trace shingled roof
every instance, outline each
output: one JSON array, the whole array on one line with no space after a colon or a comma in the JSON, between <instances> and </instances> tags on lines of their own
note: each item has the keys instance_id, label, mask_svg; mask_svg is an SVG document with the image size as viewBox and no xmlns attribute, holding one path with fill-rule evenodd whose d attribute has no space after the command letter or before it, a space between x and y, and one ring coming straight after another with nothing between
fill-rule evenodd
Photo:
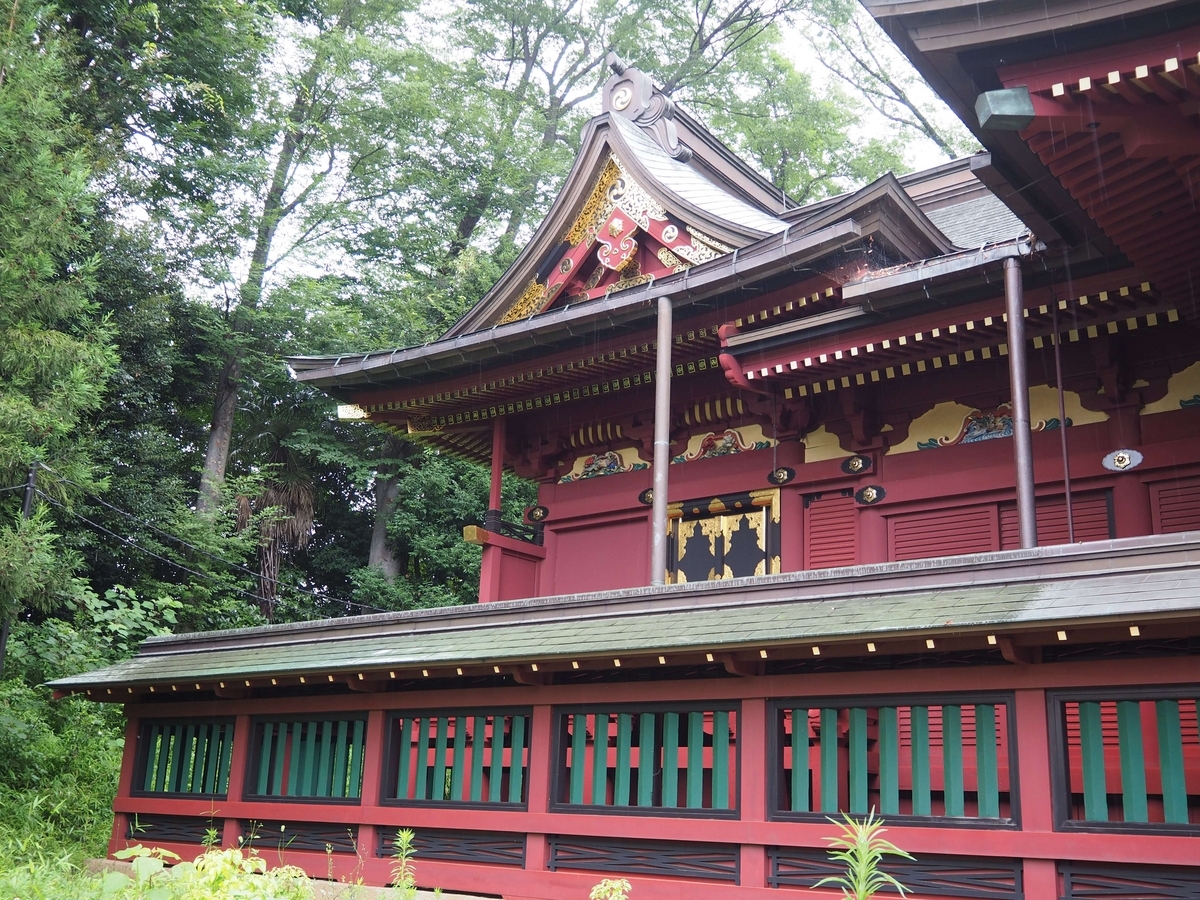
<instances>
[{"instance_id":1,"label":"shingled roof","mask_svg":"<svg viewBox=\"0 0 1200 900\"><path fill-rule=\"evenodd\" d=\"M1200 611L1200 532L848 568L380 615L149 639L134 659L50 683L58 691L332 673L365 672L438 666L506 665L550 660L774 647L801 644L1041 630L1108 622L1195 618Z\"/></svg>"}]
</instances>

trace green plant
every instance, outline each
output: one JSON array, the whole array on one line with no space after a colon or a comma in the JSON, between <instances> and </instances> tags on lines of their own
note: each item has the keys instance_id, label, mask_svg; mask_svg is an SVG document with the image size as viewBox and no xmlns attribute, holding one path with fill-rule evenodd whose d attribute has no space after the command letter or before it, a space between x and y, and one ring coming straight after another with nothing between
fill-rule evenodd
<instances>
[{"instance_id":1,"label":"green plant","mask_svg":"<svg viewBox=\"0 0 1200 900\"><path fill-rule=\"evenodd\" d=\"M842 829L842 835L827 838L834 848L829 851L831 858L845 864L845 875L824 877L815 887L831 884L841 887L845 900L868 900L887 885L894 887L903 897L907 888L880 868L884 855L894 855L913 860L911 855L879 836L885 831L882 819L876 817L873 807L866 818L860 821L843 814L843 822L830 818L831 822Z\"/></svg>"},{"instance_id":2,"label":"green plant","mask_svg":"<svg viewBox=\"0 0 1200 900\"><path fill-rule=\"evenodd\" d=\"M115 854L119 859L131 859L135 878L115 872L106 873L102 880L103 896L112 900L312 900L313 889L303 870L289 865L268 870L265 860L252 853L247 854L240 849L209 849L193 862L182 862L165 869L166 858L179 858L168 851L136 845Z\"/></svg>"},{"instance_id":3,"label":"green plant","mask_svg":"<svg viewBox=\"0 0 1200 900\"><path fill-rule=\"evenodd\" d=\"M605 879L593 887L589 895L590 900L628 900L628 895L632 888L627 879Z\"/></svg>"},{"instance_id":4,"label":"green plant","mask_svg":"<svg viewBox=\"0 0 1200 900\"><path fill-rule=\"evenodd\" d=\"M394 861L392 866L391 877L393 889L401 900L413 900L416 896L417 890L415 876L415 869L412 863L412 857L416 852L413 846L414 832L410 829L401 829L397 832L394 844L393 857Z\"/></svg>"}]
</instances>

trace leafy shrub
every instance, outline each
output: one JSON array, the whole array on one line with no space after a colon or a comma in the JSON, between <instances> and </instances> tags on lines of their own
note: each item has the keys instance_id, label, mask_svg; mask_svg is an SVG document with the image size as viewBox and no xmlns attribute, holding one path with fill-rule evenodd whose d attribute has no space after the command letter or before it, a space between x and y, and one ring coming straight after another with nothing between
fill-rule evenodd
<instances>
[{"instance_id":1,"label":"leafy shrub","mask_svg":"<svg viewBox=\"0 0 1200 900\"><path fill-rule=\"evenodd\" d=\"M589 895L589 900L628 900L628 895L632 888L628 880L622 879L605 879L593 887Z\"/></svg>"},{"instance_id":2,"label":"leafy shrub","mask_svg":"<svg viewBox=\"0 0 1200 900\"><path fill-rule=\"evenodd\" d=\"M117 857L131 860L134 873L133 878L118 872L107 872L101 879L103 896L116 900L312 900L313 889L303 870L290 866L268 869L264 860L251 851L210 849L192 862L181 862L166 869L167 858L179 859L173 853L156 848L146 848L140 844L117 853Z\"/></svg>"}]
</instances>

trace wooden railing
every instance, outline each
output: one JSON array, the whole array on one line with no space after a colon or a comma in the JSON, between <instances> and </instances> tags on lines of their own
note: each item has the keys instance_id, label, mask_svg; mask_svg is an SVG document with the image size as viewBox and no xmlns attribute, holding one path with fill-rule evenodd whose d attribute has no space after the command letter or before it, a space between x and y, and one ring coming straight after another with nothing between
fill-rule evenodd
<instances>
[{"instance_id":1,"label":"wooden railing","mask_svg":"<svg viewBox=\"0 0 1200 900\"><path fill-rule=\"evenodd\" d=\"M844 812L861 815L872 809L889 818L903 817L1014 820L1010 752L1010 699L1000 696L972 698L914 698L908 702L851 701L778 701L774 705L775 724L773 812L778 819Z\"/></svg>"},{"instance_id":2,"label":"wooden railing","mask_svg":"<svg viewBox=\"0 0 1200 900\"><path fill-rule=\"evenodd\" d=\"M564 709L556 710L555 805L565 810L581 807L599 807L634 812L666 811L706 815L732 815L736 807L738 705L707 704L700 706L686 705Z\"/></svg>"},{"instance_id":3,"label":"wooden railing","mask_svg":"<svg viewBox=\"0 0 1200 900\"><path fill-rule=\"evenodd\" d=\"M266 798L289 798L356 799L361 796L366 715L353 715L295 719L260 719L255 723L251 757L255 769L247 782L247 796Z\"/></svg>"},{"instance_id":4,"label":"wooden railing","mask_svg":"<svg viewBox=\"0 0 1200 900\"><path fill-rule=\"evenodd\" d=\"M138 739L129 741L129 773L118 798L113 850L138 841L163 845L186 858L214 833L229 847L250 842L263 853L321 876L386 884L397 828L416 830L422 883L459 891L533 897L580 895L607 873L632 878L645 900L670 900L690 883L711 900L770 899L772 892L807 889L831 872L826 855L831 816L880 812L894 841L918 858L898 871L925 897L1055 900L1056 860L1091 867L1134 861L1150 864L1147 880L1191 859L1183 808L1200 808L1200 739L1196 731L1196 688L1091 689L1116 671L1109 663L1053 667L1078 687L1061 695L1021 685L1031 672L998 666L963 673L974 692L932 693L945 674L926 670L888 672L896 693L754 697L760 689L832 682L826 675L661 683L568 684L272 699L249 698L221 703L237 720L188 717L208 704L143 704L130 709ZM1137 675L1167 683L1192 662L1140 660ZM512 695L527 706L501 706L492 700Z\"/></svg>"},{"instance_id":5,"label":"wooden railing","mask_svg":"<svg viewBox=\"0 0 1200 900\"><path fill-rule=\"evenodd\" d=\"M1200 784L1200 737L1197 732L1197 690L1179 691L1157 689L1143 692L1095 692L1055 695L1052 699L1059 751L1057 770L1061 823L1066 827L1134 829L1184 827L1200 820Z\"/></svg>"},{"instance_id":6,"label":"wooden railing","mask_svg":"<svg viewBox=\"0 0 1200 900\"><path fill-rule=\"evenodd\" d=\"M389 802L479 803L520 806L525 802L529 760L528 738L530 710L413 711L393 716L388 725L384 799Z\"/></svg>"},{"instance_id":7,"label":"wooden railing","mask_svg":"<svg viewBox=\"0 0 1200 900\"><path fill-rule=\"evenodd\" d=\"M142 793L216 797L224 796L227 790L234 726L232 720L187 719L174 721L157 720L144 722L139 730L137 767L135 778L136 791Z\"/></svg>"}]
</instances>

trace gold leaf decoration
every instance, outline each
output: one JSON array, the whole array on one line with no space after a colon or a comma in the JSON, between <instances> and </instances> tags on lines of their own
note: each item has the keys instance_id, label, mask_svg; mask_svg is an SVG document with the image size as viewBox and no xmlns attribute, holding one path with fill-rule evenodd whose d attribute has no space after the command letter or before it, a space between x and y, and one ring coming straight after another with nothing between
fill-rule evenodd
<instances>
[{"instance_id":1,"label":"gold leaf decoration","mask_svg":"<svg viewBox=\"0 0 1200 900\"><path fill-rule=\"evenodd\" d=\"M539 283L535 280L531 280L522 295L510 306L499 320L499 325L527 318L539 311L546 297L546 286Z\"/></svg>"}]
</instances>

